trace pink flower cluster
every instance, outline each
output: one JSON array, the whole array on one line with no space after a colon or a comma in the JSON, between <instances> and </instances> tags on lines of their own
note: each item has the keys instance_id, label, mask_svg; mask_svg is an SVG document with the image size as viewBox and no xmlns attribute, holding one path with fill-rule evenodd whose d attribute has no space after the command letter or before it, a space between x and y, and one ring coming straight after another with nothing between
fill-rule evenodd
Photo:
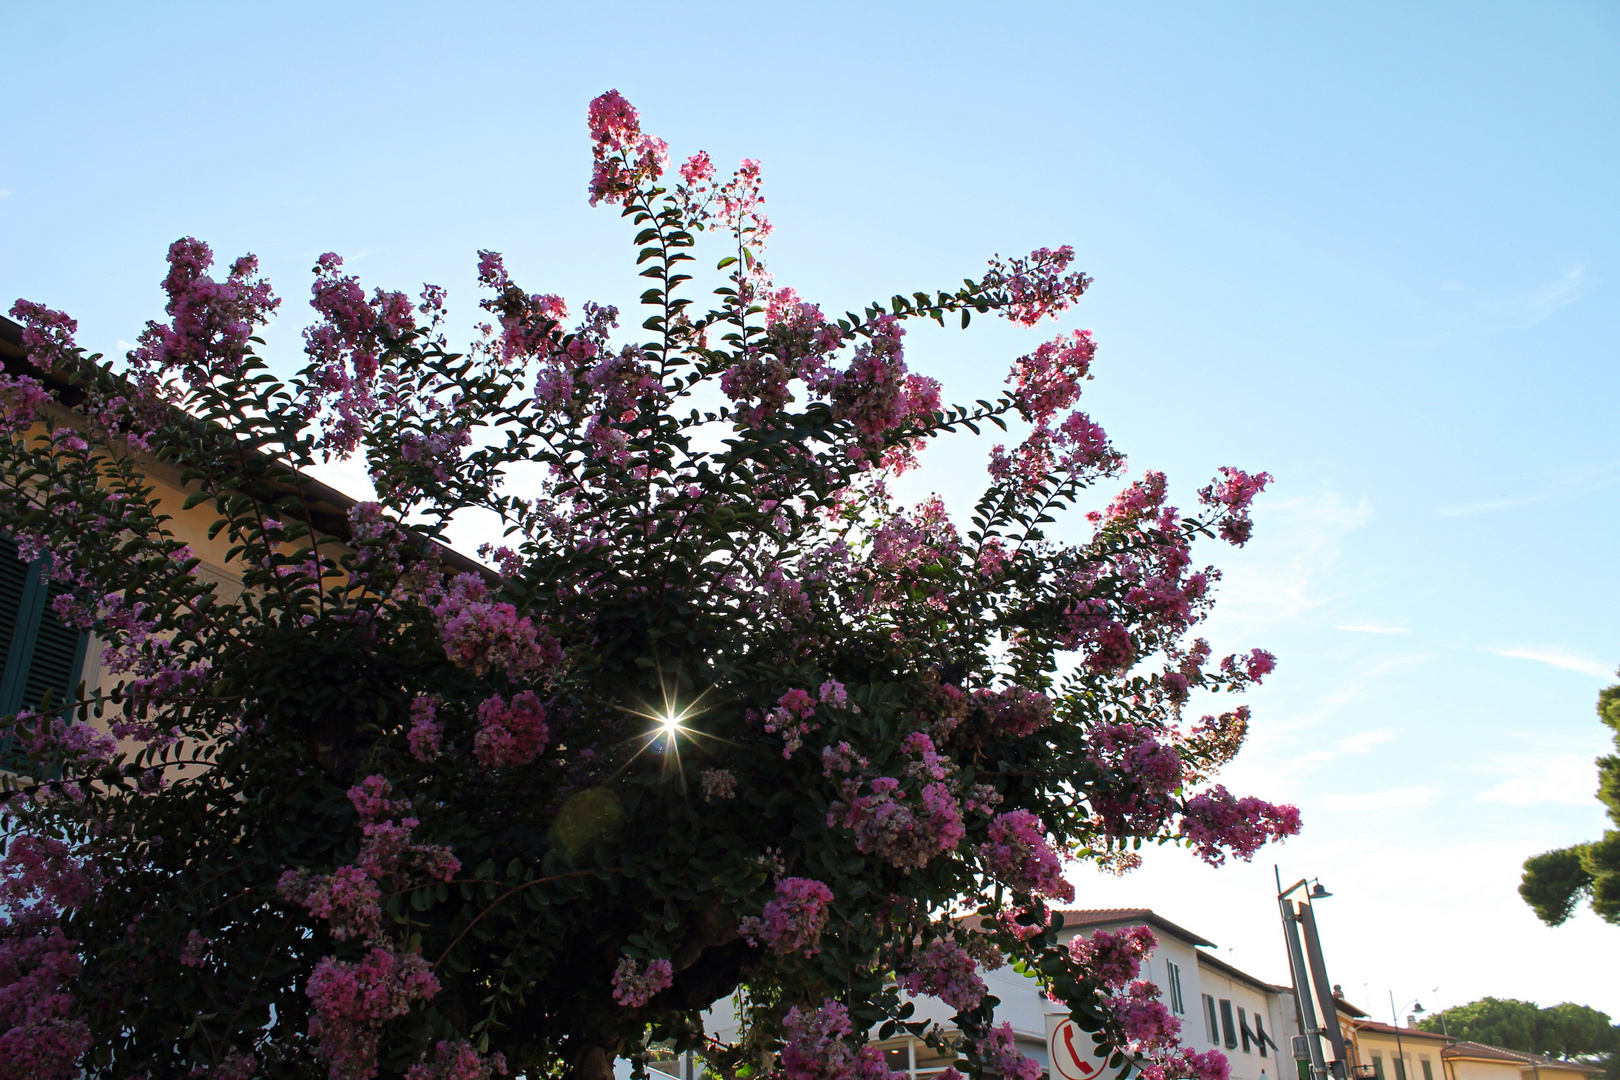
<instances>
[{"instance_id":1,"label":"pink flower cluster","mask_svg":"<svg viewBox=\"0 0 1620 1080\"><path fill-rule=\"evenodd\" d=\"M0 433L15 434L25 431L38 421L51 396L39 380L27 375L14 376L0 373Z\"/></svg>"},{"instance_id":2,"label":"pink flower cluster","mask_svg":"<svg viewBox=\"0 0 1620 1080\"><path fill-rule=\"evenodd\" d=\"M981 1061L987 1070L1000 1076L1005 1080L1040 1080L1044 1072L1038 1062L1023 1055L1016 1047L1016 1038L1010 1023L1004 1022L991 1030L987 1037L978 1042L977 1048Z\"/></svg>"},{"instance_id":3,"label":"pink flower cluster","mask_svg":"<svg viewBox=\"0 0 1620 1080\"><path fill-rule=\"evenodd\" d=\"M1174 808L1169 796L1182 786L1187 772L1179 753L1162 731L1129 722L1096 724L1089 733L1089 759L1099 772L1098 784L1091 796L1092 805L1101 818L1106 834L1116 837L1151 833L1161 826Z\"/></svg>"},{"instance_id":4,"label":"pink flower cluster","mask_svg":"<svg viewBox=\"0 0 1620 1080\"><path fill-rule=\"evenodd\" d=\"M1158 1000L1161 992L1156 985L1143 979L1131 983L1125 992L1110 997L1109 1004L1127 1039L1127 1048L1131 1053L1173 1052L1179 1048L1180 1023L1166 1006Z\"/></svg>"},{"instance_id":5,"label":"pink flower cluster","mask_svg":"<svg viewBox=\"0 0 1620 1080\"><path fill-rule=\"evenodd\" d=\"M834 898L831 890L819 881L803 878L786 878L777 883L774 898L765 904L760 917L748 917L740 921L741 934L753 944L767 947L779 955L801 954L810 957L819 952L819 940L827 920L827 908Z\"/></svg>"},{"instance_id":6,"label":"pink flower cluster","mask_svg":"<svg viewBox=\"0 0 1620 1080\"><path fill-rule=\"evenodd\" d=\"M1077 330L1036 347L1035 351L1016 360L1008 380L1015 387L1013 396L1025 418L1034 424L1045 425L1058 411L1071 407L1081 394L1080 383L1088 377L1090 365L1095 355L1096 345L1089 330Z\"/></svg>"},{"instance_id":7,"label":"pink flower cluster","mask_svg":"<svg viewBox=\"0 0 1620 1080\"><path fill-rule=\"evenodd\" d=\"M617 1003L628 1008L639 1008L644 1006L658 994L672 985L674 972L671 961L663 958L655 958L642 964L630 957L622 957L612 977L612 997Z\"/></svg>"},{"instance_id":8,"label":"pink flower cluster","mask_svg":"<svg viewBox=\"0 0 1620 1080\"><path fill-rule=\"evenodd\" d=\"M416 328L416 312L405 293L377 290L369 301L355 276L340 274L343 259L330 251L318 257L310 304L320 316L317 322L304 330L305 350L313 374L305 407L313 414L322 412L325 445L342 455L352 452L358 444L367 419L377 406L374 395L381 355L396 341ZM424 313L433 305L429 300L423 301Z\"/></svg>"},{"instance_id":9,"label":"pink flower cluster","mask_svg":"<svg viewBox=\"0 0 1620 1080\"><path fill-rule=\"evenodd\" d=\"M1053 706L1051 700L1044 694L1018 686L1011 686L999 691L983 689L974 692L974 698L989 716L992 724L998 731L1016 737L1025 737L1048 725L1053 720Z\"/></svg>"},{"instance_id":10,"label":"pink flower cluster","mask_svg":"<svg viewBox=\"0 0 1620 1080\"><path fill-rule=\"evenodd\" d=\"M172 319L168 326L149 321L129 359L136 369L164 373L178 370L193 388L216 378L233 378L240 374L252 333L280 304L267 282L254 278L259 265L255 256L245 255L234 262L225 281L215 281L204 272L213 264L213 253L207 244L189 237L176 240L167 251L170 269L162 284L169 298L165 309Z\"/></svg>"},{"instance_id":11,"label":"pink flower cluster","mask_svg":"<svg viewBox=\"0 0 1620 1080\"><path fill-rule=\"evenodd\" d=\"M1074 887L1063 877L1060 858L1046 842L1044 825L1037 816L1026 810L1014 810L998 815L990 824L987 843L980 848L980 855L987 873L1020 892L1067 901L1074 898Z\"/></svg>"},{"instance_id":12,"label":"pink flower cluster","mask_svg":"<svg viewBox=\"0 0 1620 1080\"><path fill-rule=\"evenodd\" d=\"M65 1080L79 1076L78 1061L90 1048L91 1040L87 1025L75 1016L76 1006L69 990L81 972L77 941L67 938L58 926L44 926L44 919L24 917L6 927L0 938L0 1077L19 1080Z\"/></svg>"},{"instance_id":13,"label":"pink flower cluster","mask_svg":"<svg viewBox=\"0 0 1620 1080\"><path fill-rule=\"evenodd\" d=\"M1196 853L1210 865L1222 865L1225 860L1224 848L1246 862L1270 839L1279 839L1298 834L1301 824L1300 813L1296 807L1289 805L1275 805L1255 797L1235 798L1220 784L1213 789L1194 796L1187 804L1180 827L1180 834L1188 839Z\"/></svg>"},{"instance_id":14,"label":"pink flower cluster","mask_svg":"<svg viewBox=\"0 0 1620 1080\"><path fill-rule=\"evenodd\" d=\"M854 831L857 850L883 858L906 873L926 866L936 855L955 850L965 834L960 807L946 784L940 781L924 784L914 800L901 790L900 782L892 777L880 776L870 779L868 794L855 795L861 782L853 780L845 782L847 803L842 800L831 803L828 818L829 827L843 826Z\"/></svg>"},{"instance_id":15,"label":"pink flower cluster","mask_svg":"<svg viewBox=\"0 0 1620 1080\"><path fill-rule=\"evenodd\" d=\"M457 576L433 608L447 657L454 663L481 675L489 669L503 670L517 677L532 677L560 664L563 651L555 638L542 628L537 628L528 616L520 617L512 603L491 602L487 585L480 575L469 573Z\"/></svg>"},{"instance_id":16,"label":"pink flower cluster","mask_svg":"<svg viewBox=\"0 0 1620 1080\"><path fill-rule=\"evenodd\" d=\"M436 1043L431 1061L425 1060L407 1070L404 1080L490 1080L494 1076L507 1076L507 1067L504 1055L498 1052L484 1057L468 1042L458 1039L454 1043L442 1040Z\"/></svg>"},{"instance_id":17,"label":"pink flower cluster","mask_svg":"<svg viewBox=\"0 0 1620 1080\"><path fill-rule=\"evenodd\" d=\"M495 314L501 325L501 348L499 359L501 364L528 357L555 343L559 324L569 316L566 300L555 294L527 294L510 279L501 254L490 250L479 250L478 277L480 285L493 291L495 296L480 301L480 307Z\"/></svg>"},{"instance_id":18,"label":"pink flower cluster","mask_svg":"<svg viewBox=\"0 0 1620 1080\"><path fill-rule=\"evenodd\" d=\"M328 1064L331 1080L369 1080L376 1076L380 1028L389 1021L407 1014L415 1002L430 1000L440 989L437 979L419 953L403 953L394 947L376 946L360 962L343 962L331 957L322 958L308 980L307 993L315 1009L309 1024L309 1035L316 1043L316 1054Z\"/></svg>"},{"instance_id":19,"label":"pink flower cluster","mask_svg":"<svg viewBox=\"0 0 1620 1080\"><path fill-rule=\"evenodd\" d=\"M1074 256L1073 247L1065 245L1057 249L1038 248L1026 258L1016 258L1004 263L999 257L990 260L990 271L983 282L987 288L1002 290L1004 297L1003 315L1011 322L1031 327L1045 317L1056 317L1080 297L1091 282L1084 274L1077 271L1065 273Z\"/></svg>"},{"instance_id":20,"label":"pink flower cluster","mask_svg":"<svg viewBox=\"0 0 1620 1080\"><path fill-rule=\"evenodd\" d=\"M977 973L977 962L963 947L950 938L938 938L931 942L913 960L909 968L897 976L898 985L914 996L929 995L938 998L959 1011L967 1011L978 1007L986 992L986 986Z\"/></svg>"},{"instance_id":21,"label":"pink flower cluster","mask_svg":"<svg viewBox=\"0 0 1620 1080\"><path fill-rule=\"evenodd\" d=\"M913 421L927 418L940 407L939 384L931 378L907 373L901 341L905 331L897 317L881 314L866 326L870 337L856 347L849 369L830 375L821 386L831 403L834 417L852 423L864 451L874 451L893 431Z\"/></svg>"},{"instance_id":22,"label":"pink flower cluster","mask_svg":"<svg viewBox=\"0 0 1620 1080\"><path fill-rule=\"evenodd\" d=\"M1220 477L1198 492L1200 500L1205 506L1224 508L1225 512L1219 524L1219 535L1233 545L1242 547L1252 535L1253 524L1249 514L1252 501L1274 478L1268 473L1249 474L1241 470L1229 467L1220 467Z\"/></svg>"},{"instance_id":23,"label":"pink flower cluster","mask_svg":"<svg viewBox=\"0 0 1620 1080\"><path fill-rule=\"evenodd\" d=\"M543 707L533 691L522 691L515 695L509 705L499 694L491 696L480 705L478 711L479 728L474 739L474 751L479 762L489 768L515 767L530 763L543 751L550 737Z\"/></svg>"},{"instance_id":24,"label":"pink flower cluster","mask_svg":"<svg viewBox=\"0 0 1620 1080\"><path fill-rule=\"evenodd\" d=\"M637 110L616 90L610 90L591 101L588 113L588 126L593 144L595 168L589 187L589 201L594 207L600 200L616 205L641 183L661 177L668 160L668 148L663 139L641 132Z\"/></svg>"},{"instance_id":25,"label":"pink flower cluster","mask_svg":"<svg viewBox=\"0 0 1620 1080\"><path fill-rule=\"evenodd\" d=\"M804 736L820 728L819 724L811 721L823 704L842 704L844 691L842 685L835 682L828 682L821 687L819 701L805 690L794 688L782 694L776 706L762 719L765 732L781 735L784 741L783 758L790 758L802 747Z\"/></svg>"},{"instance_id":26,"label":"pink flower cluster","mask_svg":"<svg viewBox=\"0 0 1620 1080\"><path fill-rule=\"evenodd\" d=\"M1089 939L1078 935L1069 943L1069 950L1074 959L1096 979L1112 989L1122 989L1139 975L1141 961L1157 946L1157 939L1146 926L1132 926L1116 933L1103 930L1096 931Z\"/></svg>"},{"instance_id":27,"label":"pink flower cluster","mask_svg":"<svg viewBox=\"0 0 1620 1080\"><path fill-rule=\"evenodd\" d=\"M77 348L75 337L78 323L71 316L33 301L18 299L9 310L9 315L23 325L22 344L30 363L44 371L51 371L64 367Z\"/></svg>"},{"instance_id":28,"label":"pink flower cluster","mask_svg":"<svg viewBox=\"0 0 1620 1080\"><path fill-rule=\"evenodd\" d=\"M407 887L423 880L450 881L461 866L448 847L414 843L411 833L420 823L408 815L410 802L392 798L392 787L385 778L373 774L347 792L362 822L362 842L354 864L339 867L330 874L316 875L306 868L285 871L278 881L278 893L287 901L301 905L317 917L328 921L331 934L337 940L361 939L374 944L383 942L382 893L379 883L390 878L395 886Z\"/></svg>"},{"instance_id":29,"label":"pink flower cluster","mask_svg":"<svg viewBox=\"0 0 1620 1080\"><path fill-rule=\"evenodd\" d=\"M783 1022L786 1036L780 1057L786 1080L904 1080L905 1074L887 1070L882 1050L869 1046L854 1049L847 1040L854 1033L847 1008L837 1001L826 998L819 1009L807 1010L796 1007L790 1009Z\"/></svg>"},{"instance_id":30,"label":"pink flower cluster","mask_svg":"<svg viewBox=\"0 0 1620 1080\"><path fill-rule=\"evenodd\" d=\"M421 762L431 762L439 755L441 747L442 727L436 718L437 704L436 699L428 695L419 695L413 699L411 710L412 725L407 736L408 745L413 756Z\"/></svg>"}]
</instances>

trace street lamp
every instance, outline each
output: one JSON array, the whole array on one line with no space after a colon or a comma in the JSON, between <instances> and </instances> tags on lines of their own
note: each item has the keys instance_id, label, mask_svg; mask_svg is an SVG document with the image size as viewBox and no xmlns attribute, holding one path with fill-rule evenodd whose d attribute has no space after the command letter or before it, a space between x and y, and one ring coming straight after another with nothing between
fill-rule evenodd
<instances>
[{"instance_id":1,"label":"street lamp","mask_svg":"<svg viewBox=\"0 0 1620 1080\"><path fill-rule=\"evenodd\" d=\"M1405 1010L1397 1010L1394 1003L1393 992L1389 991L1392 1014L1392 1023L1394 1027L1399 1066L1397 1070L1396 1080L1411 1080L1408 1074L1400 1033L1399 1012ZM1407 1007L1413 1009L1417 1014L1425 1011L1419 1002L1414 1000Z\"/></svg>"},{"instance_id":2,"label":"street lamp","mask_svg":"<svg viewBox=\"0 0 1620 1080\"><path fill-rule=\"evenodd\" d=\"M1344 1039L1338 1023L1337 1010L1326 971L1312 909L1312 901L1332 896L1317 879L1303 879L1286 889L1281 886L1280 871L1274 867L1278 889L1278 903L1282 918L1296 1003L1312 1080L1346 1080Z\"/></svg>"}]
</instances>

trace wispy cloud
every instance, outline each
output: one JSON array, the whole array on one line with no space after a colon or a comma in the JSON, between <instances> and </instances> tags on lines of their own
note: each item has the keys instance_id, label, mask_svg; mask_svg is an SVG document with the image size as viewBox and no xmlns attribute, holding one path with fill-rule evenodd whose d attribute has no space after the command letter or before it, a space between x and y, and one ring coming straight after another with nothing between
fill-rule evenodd
<instances>
[{"instance_id":1,"label":"wispy cloud","mask_svg":"<svg viewBox=\"0 0 1620 1080\"><path fill-rule=\"evenodd\" d=\"M1349 504L1335 494L1315 497L1297 497L1263 504L1256 512L1256 540L1237 557L1229 557L1221 587L1221 598L1217 618L1235 628L1258 629L1306 617L1339 598L1330 585L1342 553L1342 537L1370 522L1373 511L1368 503Z\"/></svg>"},{"instance_id":2,"label":"wispy cloud","mask_svg":"<svg viewBox=\"0 0 1620 1080\"><path fill-rule=\"evenodd\" d=\"M12 193L9 189L0 189L0 200L4 200L9 199Z\"/></svg>"},{"instance_id":3,"label":"wispy cloud","mask_svg":"<svg viewBox=\"0 0 1620 1080\"><path fill-rule=\"evenodd\" d=\"M1615 676L1615 666L1590 657L1555 648L1522 647L1518 648L1485 648L1481 651L1508 658L1529 660L1603 679Z\"/></svg>"},{"instance_id":4,"label":"wispy cloud","mask_svg":"<svg viewBox=\"0 0 1620 1080\"><path fill-rule=\"evenodd\" d=\"M1533 291L1525 300L1526 313L1531 321L1541 321L1579 298L1584 284L1585 265L1576 265L1554 280Z\"/></svg>"},{"instance_id":5,"label":"wispy cloud","mask_svg":"<svg viewBox=\"0 0 1620 1080\"><path fill-rule=\"evenodd\" d=\"M1497 784L1477 795L1480 800L1518 806L1542 804L1556 804L1585 806L1594 803L1597 785L1596 766L1592 757L1574 754L1562 754L1543 759L1528 771Z\"/></svg>"},{"instance_id":6,"label":"wispy cloud","mask_svg":"<svg viewBox=\"0 0 1620 1080\"><path fill-rule=\"evenodd\" d=\"M1402 810L1425 806L1434 801L1437 793L1433 787L1418 785L1412 786L1351 794L1329 793L1316 796L1314 801L1324 809L1340 812L1362 812L1382 810Z\"/></svg>"},{"instance_id":7,"label":"wispy cloud","mask_svg":"<svg viewBox=\"0 0 1620 1080\"><path fill-rule=\"evenodd\" d=\"M1445 517L1454 517L1531 504L1563 497L1589 494L1620 483L1620 462L1611 462L1602 465L1571 469L1552 476L1537 489L1473 502L1451 507L1442 507L1436 512Z\"/></svg>"},{"instance_id":8,"label":"wispy cloud","mask_svg":"<svg viewBox=\"0 0 1620 1080\"><path fill-rule=\"evenodd\" d=\"M1348 753L1357 754L1367 753L1376 747L1394 740L1394 733L1386 729L1377 729L1358 733L1342 739L1339 744L1340 749Z\"/></svg>"},{"instance_id":9,"label":"wispy cloud","mask_svg":"<svg viewBox=\"0 0 1620 1080\"><path fill-rule=\"evenodd\" d=\"M1365 633L1384 635L1399 635L1412 633L1408 627L1394 625L1369 622L1335 626L1335 629L1346 632Z\"/></svg>"}]
</instances>

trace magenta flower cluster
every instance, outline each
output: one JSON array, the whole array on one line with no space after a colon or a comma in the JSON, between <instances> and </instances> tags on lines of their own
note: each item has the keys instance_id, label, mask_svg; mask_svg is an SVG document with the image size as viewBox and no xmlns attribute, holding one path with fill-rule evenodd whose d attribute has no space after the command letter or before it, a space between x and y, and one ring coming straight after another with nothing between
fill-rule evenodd
<instances>
[{"instance_id":1,"label":"magenta flower cluster","mask_svg":"<svg viewBox=\"0 0 1620 1080\"><path fill-rule=\"evenodd\" d=\"M641 963L630 957L622 957L611 979L613 1000L628 1008L639 1008L645 1006L658 994L673 984L673 965L669 959L657 958Z\"/></svg>"},{"instance_id":2,"label":"magenta flower cluster","mask_svg":"<svg viewBox=\"0 0 1620 1080\"><path fill-rule=\"evenodd\" d=\"M785 1080L904 1080L905 1074L888 1071L881 1050L871 1046L853 1047L848 1040L854 1032L847 1007L836 1001L827 998L819 1008L812 1010L796 1007L790 1009L783 1021L785 1035L780 1057Z\"/></svg>"},{"instance_id":3,"label":"magenta flower cluster","mask_svg":"<svg viewBox=\"0 0 1620 1080\"><path fill-rule=\"evenodd\" d=\"M550 730L545 721L545 711L533 691L521 691L508 703L498 694L487 698L478 708L479 727L474 739L474 753L480 763L489 768L515 767L530 763L543 751L550 737Z\"/></svg>"},{"instance_id":4,"label":"magenta flower cluster","mask_svg":"<svg viewBox=\"0 0 1620 1080\"><path fill-rule=\"evenodd\" d=\"M1026 810L1014 810L999 815L991 822L987 842L979 851L987 873L1020 892L1071 902L1075 896L1073 886L1063 877L1060 857L1047 843L1044 825L1037 816Z\"/></svg>"},{"instance_id":5,"label":"magenta flower cluster","mask_svg":"<svg viewBox=\"0 0 1620 1080\"><path fill-rule=\"evenodd\" d=\"M519 616L513 604L490 600L488 585L476 573L457 576L433 608L447 657L459 666L470 668L477 675L491 669L504 671L515 677L536 677L562 661L561 645L544 629L536 627L529 616Z\"/></svg>"},{"instance_id":6,"label":"magenta flower cluster","mask_svg":"<svg viewBox=\"0 0 1620 1080\"><path fill-rule=\"evenodd\" d=\"M1279 840L1299 833L1301 821L1298 808L1288 805L1275 805L1254 797L1236 798L1222 785L1217 785L1210 791L1198 794L1188 801L1179 831L1190 843L1196 853L1210 865L1222 865L1228 852L1247 862L1267 840Z\"/></svg>"},{"instance_id":7,"label":"magenta flower cluster","mask_svg":"<svg viewBox=\"0 0 1620 1080\"><path fill-rule=\"evenodd\" d=\"M754 944L767 948L780 955L799 954L810 957L820 951L820 937L826 925L828 908L833 900L833 893L825 884L812 879L789 877L777 882L774 899L765 904L760 916L745 918L738 923L742 936Z\"/></svg>"},{"instance_id":8,"label":"magenta flower cluster","mask_svg":"<svg viewBox=\"0 0 1620 1080\"><path fill-rule=\"evenodd\" d=\"M986 993L986 986L977 973L978 962L959 944L951 938L937 938L924 947L912 961L910 967L897 975L897 984L913 996L926 995L937 997L959 1011L967 1011L977 1008Z\"/></svg>"},{"instance_id":9,"label":"magenta flower cluster","mask_svg":"<svg viewBox=\"0 0 1620 1080\"><path fill-rule=\"evenodd\" d=\"M1006 1080L1040 1080L1043 1074L1042 1068L1038 1062L1025 1056L1017 1049L1015 1034L1010 1024L1005 1022L992 1029L986 1037L978 1042L977 1051L986 1069Z\"/></svg>"}]
</instances>

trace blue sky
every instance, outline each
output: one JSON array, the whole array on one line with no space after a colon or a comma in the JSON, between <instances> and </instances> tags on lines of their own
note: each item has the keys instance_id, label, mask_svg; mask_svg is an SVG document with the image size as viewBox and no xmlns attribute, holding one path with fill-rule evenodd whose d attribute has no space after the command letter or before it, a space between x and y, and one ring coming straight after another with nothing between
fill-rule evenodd
<instances>
[{"instance_id":1,"label":"blue sky","mask_svg":"<svg viewBox=\"0 0 1620 1080\"><path fill-rule=\"evenodd\" d=\"M616 86L675 151L764 161L777 280L834 309L977 275L989 255L1069 242L1097 285L1061 327L1092 326L1101 346L1087 405L1139 470L1164 468L1183 502L1221 464L1273 472L1250 547L1209 552L1228 572L1210 634L1218 648L1271 647L1282 666L1257 696L1253 739L1226 775L1232 787L1301 805L1306 833L1250 865L1210 872L1180 851L1160 851L1124 880L1077 875L1082 904L1149 906L1219 942L1229 960L1272 980L1286 977L1271 890L1273 860L1289 879L1319 875L1337 895L1320 910L1331 976L1365 1004L1453 1004L1485 994L1594 1004L1620 1017L1620 932L1584 914L1562 929L1541 928L1513 892L1524 856L1601 832L1592 759L1605 745L1591 706L1620 659L1620 422L1620 231L1620 7L1605 3L984 5L33 4L0 2L0 298L31 297L76 314L84 343L113 353L161 309L162 252L182 234L205 238L223 258L253 250L287 302L269 337L273 355L294 363L313 258L334 249L370 284L442 283L470 322L476 248L495 247L527 288L634 305L627 231L613 212L587 208L586 102ZM908 338L913 365L941 378L952 401L992 393L1011 359L1059 327L1025 332L1000 324ZM939 446L906 490L970 500L988 442Z\"/></svg>"}]
</instances>

